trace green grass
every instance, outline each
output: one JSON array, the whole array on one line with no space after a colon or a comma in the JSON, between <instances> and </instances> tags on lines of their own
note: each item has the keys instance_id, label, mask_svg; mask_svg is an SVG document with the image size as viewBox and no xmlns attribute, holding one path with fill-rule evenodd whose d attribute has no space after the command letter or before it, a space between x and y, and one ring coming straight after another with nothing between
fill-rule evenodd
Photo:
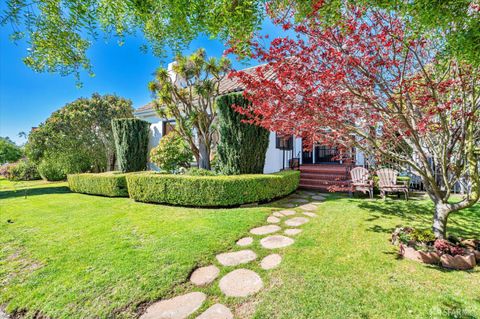
<instances>
[{"instance_id":1,"label":"green grass","mask_svg":"<svg viewBox=\"0 0 480 319\"><path fill-rule=\"evenodd\" d=\"M172 295L188 280L189 273L197 266L211 263L216 253L231 249L237 239L246 234L250 228L263 223L270 209L266 208L219 209L190 209L138 203L126 198L109 198L70 193L64 183L36 185L39 182L31 182L37 187L28 189L26 199L24 192L5 187L0 193L0 304L7 304L6 311L11 312L26 312L26 317L33 317L36 312L52 318L80 318L135 317L138 305Z\"/></svg>"},{"instance_id":2,"label":"green grass","mask_svg":"<svg viewBox=\"0 0 480 319\"><path fill-rule=\"evenodd\" d=\"M397 258L397 250L389 241L391 231L399 224L430 227L432 207L428 201L378 200L372 201L364 199L332 198L318 208L319 217L302 227L304 231L296 237L296 243L285 251L284 262L271 276L276 279L269 288L256 296L258 304L254 318L389 318L480 318L480 266L472 271L449 271L436 267ZM480 238L480 204L474 208L453 214L449 221L449 228L452 234Z\"/></svg>"},{"instance_id":3,"label":"green grass","mask_svg":"<svg viewBox=\"0 0 480 319\"><path fill-rule=\"evenodd\" d=\"M25 190L4 190L0 192L0 304L8 304L7 311L27 309L26 316L33 317L36 312L55 318L135 318L149 302L191 291L203 291L210 296L193 318L213 303L220 302L234 310L238 318L286 319L309 318L480 318L480 266L472 271L452 271L397 258L397 249L389 243L391 231L399 224L421 227L430 227L432 207L429 201L418 199L409 201L390 199L386 201L348 198L333 195L317 209L318 217L301 227L304 231L296 236L294 245L278 250L284 258L279 268L264 272L255 261L241 266L259 272L266 288L251 298L227 298L219 292L218 281L205 288L193 287L187 280L190 272L198 266L214 263L216 253L235 249L234 241L245 235L251 227L265 223L265 218L272 208L281 205L285 200L261 207L237 209L195 209L137 203L125 198L108 198L69 193L64 184L32 184L24 198ZM480 206L451 215L448 228L452 234L468 237L480 237ZM258 240L261 236L257 236L251 248L258 253L258 260L272 252L260 247ZM238 267L220 267L222 276Z\"/></svg>"}]
</instances>

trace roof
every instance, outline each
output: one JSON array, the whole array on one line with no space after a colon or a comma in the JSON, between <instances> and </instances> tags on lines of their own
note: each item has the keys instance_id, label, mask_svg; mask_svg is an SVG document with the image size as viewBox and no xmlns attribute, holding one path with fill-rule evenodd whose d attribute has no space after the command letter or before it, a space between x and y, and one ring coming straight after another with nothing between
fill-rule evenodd
<instances>
[{"instance_id":1,"label":"roof","mask_svg":"<svg viewBox=\"0 0 480 319\"><path fill-rule=\"evenodd\" d=\"M244 90L243 84L238 82L236 78L231 78L227 76L219 82L219 87L220 95L223 95L236 92L240 92ZM140 107L134 111L135 114L144 113L149 113L155 109L155 102L152 101L143 106ZM255 69L265 64L259 65L240 70L241 71L252 74L254 73Z\"/></svg>"}]
</instances>

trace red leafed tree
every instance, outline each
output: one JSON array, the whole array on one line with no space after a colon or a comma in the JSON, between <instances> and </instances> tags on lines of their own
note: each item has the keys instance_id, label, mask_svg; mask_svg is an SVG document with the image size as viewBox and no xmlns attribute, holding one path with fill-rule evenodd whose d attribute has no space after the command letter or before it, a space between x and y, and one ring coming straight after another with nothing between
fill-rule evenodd
<instances>
[{"instance_id":1,"label":"red leafed tree","mask_svg":"<svg viewBox=\"0 0 480 319\"><path fill-rule=\"evenodd\" d=\"M253 73L235 72L229 74L247 87L243 94L252 101L251 108L236 110L249 116L251 122L273 131L300 136L310 144L319 142L347 149L356 147L378 163L387 161L401 168L409 167L420 176L435 207L433 230L437 238L445 238L448 214L474 205L478 201L480 190L478 158L480 135L480 97L479 70L455 60L441 59L441 44L415 35L394 13L378 10L350 7L345 9L336 25L325 25L320 16L315 13L299 23L293 23L287 18L275 21L294 36L273 39L267 48L260 45L261 39L253 43L253 57L265 63ZM467 195L452 204L451 195L455 184L461 181L467 183Z\"/></svg>"}]
</instances>

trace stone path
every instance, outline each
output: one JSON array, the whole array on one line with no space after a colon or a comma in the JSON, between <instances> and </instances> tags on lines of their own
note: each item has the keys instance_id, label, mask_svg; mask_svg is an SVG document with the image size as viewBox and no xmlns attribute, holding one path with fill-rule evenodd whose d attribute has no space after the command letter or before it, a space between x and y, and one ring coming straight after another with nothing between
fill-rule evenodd
<instances>
[{"instance_id":1,"label":"stone path","mask_svg":"<svg viewBox=\"0 0 480 319\"><path fill-rule=\"evenodd\" d=\"M283 229L279 224L283 222L288 227L299 227L318 216L314 212L324 199L324 195L306 191L300 191L290 197L289 203L284 203L282 207L296 207L300 212L286 209L273 212L267 219L267 225L252 228L249 233L256 236L266 236L259 239L260 245L263 249L273 250L287 247L294 244L295 240L289 236L295 236L303 231L299 228L287 228L283 230L283 235L275 234ZM169 299L158 301L149 306L140 319L185 319L199 310L207 298L206 294L199 292L191 292ZM239 268L231 271L221 278L218 283L221 292L228 297L247 297L260 291L263 287L263 281L257 273L249 269ZM251 263L257 259L257 254L252 248L217 254L216 259L220 265L231 267ZM190 276L190 282L196 286L205 286L214 282L220 274L220 269L214 265L197 268ZM234 315L230 309L224 305L216 303L195 318L200 319L233 319ZM282 261L282 256L276 252L264 257L259 263L260 267L264 270L269 270L279 267ZM249 236L241 238L236 242L237 246L242 247L251 245L258 239ZM304 205L299 206L293 203L300 203ZM2 314L0 310L0 319Z\"/></svg>"},{"instance_id":2,"label":"stone path","mask_svg":"<svg viewBox=\"0 0 480 319\"><path fill-rule=\"evenodd\" d=\"M219 254L216 257L220 264L224 266L236 266L238 265L247 263L256 259L257 258L257 254L251 250L242 250L240 251L232 252Z\"/></svg>"}]
</instances>

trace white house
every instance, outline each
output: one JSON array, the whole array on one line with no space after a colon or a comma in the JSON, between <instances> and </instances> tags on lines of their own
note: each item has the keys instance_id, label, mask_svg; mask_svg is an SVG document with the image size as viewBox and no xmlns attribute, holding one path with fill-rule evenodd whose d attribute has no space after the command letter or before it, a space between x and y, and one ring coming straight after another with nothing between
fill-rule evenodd
<instances>
[{"instance_id":1,"label":"white house","mask_svg":"<svg viewBox=\"0 0 480 319\"><path fill-rule=\"evenodd\" d=\"M354 159L347 164L335 159L336 149L321 145L316 145L312 151L303 151L301 138L278 136L275 132L271 132L269 144L266 155L266 159L264 169L264 173L272 173L291 168L295 164L300 164L301 173L301 186L307 188L324 189L333 184L342 186L348 179L348 171L352 164L363 165L363 157L361 153L357 152ZM160 118L156 112L153 103L149 103L135 110L134 113L135 117L151 123L150 130L150 134L149 149L155 147L159 142L162 136L166 134L174 123L172 119ZM220 93L225 94L244 91L240 84L233 80L225 78L220 84ZM155 165L149 163L151 169L156 169ZM249 72L255 68L248 68L243 71Z\"/></svg>"}]
</instances>

